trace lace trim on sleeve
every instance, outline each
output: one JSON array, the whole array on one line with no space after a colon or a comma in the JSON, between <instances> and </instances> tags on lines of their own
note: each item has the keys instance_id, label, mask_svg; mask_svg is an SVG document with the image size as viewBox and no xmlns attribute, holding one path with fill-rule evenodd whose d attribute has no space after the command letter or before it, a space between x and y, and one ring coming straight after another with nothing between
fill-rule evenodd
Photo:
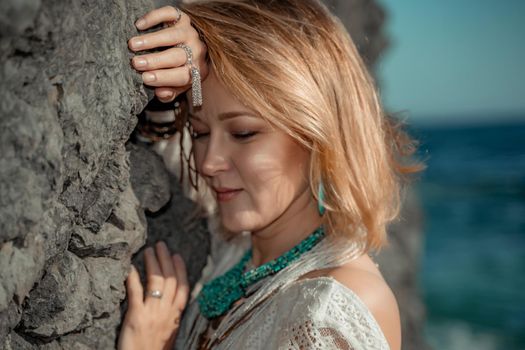
<instances>
[{"instance_id":1,"label":"lace trim on sleeve","mask_svg":"<svg viewBox=\"0 0 525 350\"><path fill-rule=\"evenodd\" d=\"M290 316L291 322L280 331L279 350L300 349L382 350L389 350L388 344L379 326L371 313L364 303L354 292L331 277L317 277L304 280L302 289L308 288L308 299L315 298L316 302L305 300L307 304L317 306L310 308L297 305ZM326 293L325 287L328 287L328 293Z\"/></svg>"}]
</instances>

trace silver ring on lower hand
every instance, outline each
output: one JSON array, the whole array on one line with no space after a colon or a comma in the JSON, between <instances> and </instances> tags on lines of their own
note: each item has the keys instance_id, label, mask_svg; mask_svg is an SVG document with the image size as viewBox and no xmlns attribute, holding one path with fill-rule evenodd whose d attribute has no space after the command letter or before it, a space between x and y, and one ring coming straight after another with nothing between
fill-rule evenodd
<instances>
[{"instance_id":1,"label":"silver ring on lower hand","mask_svg":"<svg viewBox=\"0 0 525 350\"><path fill-rule=\"evenodd\" d=\"M159 290L151 290L153 291L148 291L146 294L146 296L152 296L150 297L160 298L158 299L162 298L162 292Z\"/></svg>"}]
</instances>

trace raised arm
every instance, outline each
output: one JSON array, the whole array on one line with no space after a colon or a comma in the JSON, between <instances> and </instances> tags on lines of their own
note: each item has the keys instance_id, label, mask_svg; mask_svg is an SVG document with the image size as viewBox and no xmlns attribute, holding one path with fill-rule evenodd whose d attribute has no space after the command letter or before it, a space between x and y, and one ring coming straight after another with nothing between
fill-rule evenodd
<instances>
[{"instance_id":1,"label":"raised arm","mask_svg":"<svg viewBox=\"0 0 525 350\"><path fill-rule=\"evenodd\" d=\"M129 49L138 52L160 48L167 48L161 51L152 53L143 53L132 58L132 65L137 71L141 72L144 83L154 88L156 95L161 102L171 102L176 96L185 91L191 86L192 79L188 59L189 52L191 51L192 64L200 70L200 77L203 81L209 72L206 62L206 45L201 41L197 32L191 25L190 18L180 10L172 6L166 6L151 11L136 21L136 27L140 30L146 30L161 24L165 25L162 29L130 38L128 42Z\"/></svg>"}]
</instances>

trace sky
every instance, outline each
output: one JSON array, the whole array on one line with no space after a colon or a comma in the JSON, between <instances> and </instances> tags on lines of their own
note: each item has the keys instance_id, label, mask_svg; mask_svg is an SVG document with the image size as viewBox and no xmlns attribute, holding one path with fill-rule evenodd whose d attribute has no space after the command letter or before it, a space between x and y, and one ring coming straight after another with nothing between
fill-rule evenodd
<instances>
[{"instance_id":1,"label":"sky","mask_svg":"<svg viewBox=\"0 0 525 350\"><path fill-rule=\"evenodd\" d=\"M525 120L525 0L377 0L387 11L386 29L390 37L390 46L376 67L382 98L386 107L391 111L406 111L412 121L464 120L469 121L510 117Z\"/></svg>"}]
</instances>

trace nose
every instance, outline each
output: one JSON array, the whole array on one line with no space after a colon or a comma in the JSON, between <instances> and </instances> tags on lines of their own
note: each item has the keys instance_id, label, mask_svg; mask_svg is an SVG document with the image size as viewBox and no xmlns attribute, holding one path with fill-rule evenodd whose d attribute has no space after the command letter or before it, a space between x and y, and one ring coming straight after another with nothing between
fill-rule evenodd
<instances>
[{"instance_id":1,"label":"nose","mask_svg":"<svg viewBox=\"0 0 525 350\"><path fill-rule=\"evenodd\" d=\"M220 139L220 137L211 137L207 145L205 154L202 160L201 169L202 175L212 177L216 175L221 172L229 170L230 166L229 161L229 157L226 146Z\"/></svg>"}]
</instances>

